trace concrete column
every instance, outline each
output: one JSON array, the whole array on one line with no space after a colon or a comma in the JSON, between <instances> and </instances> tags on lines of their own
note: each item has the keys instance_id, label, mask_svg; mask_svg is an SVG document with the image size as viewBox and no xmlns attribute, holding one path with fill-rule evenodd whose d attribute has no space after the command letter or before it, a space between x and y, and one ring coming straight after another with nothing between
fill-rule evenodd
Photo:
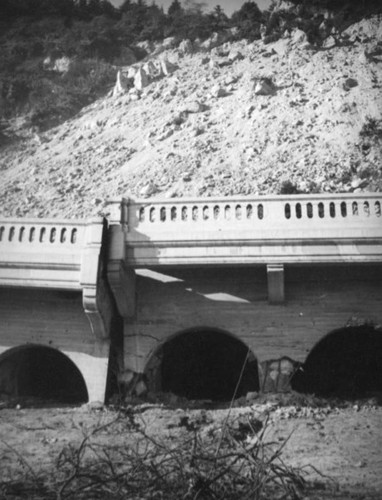
<instances>
[{"instance_id":1,"label":"concrete column","mask_svg":"<svg viewBox=\"0 0 382 500\"><path fill-rule=\"evenodd\" d=\"M88 393L89 402L94 402L98 401L103 403L105 400L107 377L109 356L109 342L108 341L101 343L97 343L96 352L92 355L85 353L61 351L73 361L80 371L85 381Z\"/></svg>"},{"instance_id":2,"label":"concrete column","mask_svg":"<svg viewBox=\"0 0 382 500\"><path fill-rule=\"evenodd\" d=\"M280 304L284 303L285 299L284 280L284 264L268 264L267 267L268 293L268 300L269 304Z\"/></svg>"}]
</instances>

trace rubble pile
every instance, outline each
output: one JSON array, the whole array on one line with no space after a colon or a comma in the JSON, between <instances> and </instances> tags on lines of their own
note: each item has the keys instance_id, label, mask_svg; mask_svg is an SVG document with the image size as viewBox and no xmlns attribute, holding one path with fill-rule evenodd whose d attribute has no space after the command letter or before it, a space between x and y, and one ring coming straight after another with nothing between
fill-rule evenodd
<instances>
[{"instance_id":1,"label":"rubble pile","mask_svg":"<svg viewBox=\"0 0 382 500\"><path fill-rule=\"evenodd\" d=\"M328 38L323 47L312 47L303 35L296 30L271 43L265 40L230 42L214 37L198 45L185 40L178 48L168 40L159 47L154 47L145 60L119 69L115 86L108 95L84 109L74 118L47 132L34 131L28 139L4 145L0 150L0 167L2 178L0 189L0 214L4 216L57 217L86 217L97 214L107 214L106 200L122 196L157 197L256 195L278 193L347 192L380 191L382 187L381 157L382 131L382 34L380 18L372 18L348 27L341 40Z\"/></svg>"}]
</instances>

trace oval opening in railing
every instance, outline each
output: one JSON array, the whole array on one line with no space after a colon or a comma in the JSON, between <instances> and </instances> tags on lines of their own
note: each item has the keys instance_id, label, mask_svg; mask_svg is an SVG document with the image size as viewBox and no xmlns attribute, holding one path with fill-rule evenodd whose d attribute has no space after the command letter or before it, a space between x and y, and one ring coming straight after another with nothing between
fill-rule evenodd
<instances>
[{"instance_id":1,"label":"oval opening in railing","mask_svg":"<svg viewBox=\"0 0 382 500\"><path fill-rule=\"evenodd\" d=\"M30 230L29 237L29 241L32 242L35 240L35 231L36 233L35 227L32 227Z\"/></svg>"},{"instance_id":2,"label":"oval opening in railing","mask_svg":"<svg viewBox=\"0 0 382 500\"><path fill-rule=\"evenodd\" d=\"M253 208L252 204L247 204L246 209L246 215L247 219L251 219L253 215Z\"/></svg>"},{"instance_id":3,"label":"oval opening in railing","mask_svg":"<svg viewBox=\"0 0 382 500\"><path fill-rule=\"evenodd\" d=\"M155 209L153 206L151 209L150 207L149 218L150 222L155 222Z\"/></svg>"},{"instance_id":4,"label":"oval opening in railing","mask_svg":"<svg viewBox=\"0 0 382 500\"><path fill-rule=\"evenodd\" d=\"M40 236L39 241L42 242L40 243L45 242L46 230L45 226L44 228L43 226L40 230Z\"/></svg>"},{"instance_id":5,"label":"oval opening in railing","mask_svg":"<svg viewBox=\"0 0 382 500\"><path fill-rule=\"evenodd\" d=\"M188 211L186 206L183 206L182 209L182 221L187 221L188 217Z\"/></svg>"},{"instance_id":6,"label":"oval opening in railing","mask_svg":"<svg viewBox=\"0 0 382 500\"><path fill-rule=\"evenodd\" d=\"M242 210L241 205L236 205L235 211L235 215L237 220L241 220L242 214Z\"/></svg>"},{"instance_id":7,"label":"oval opening in railing","mask_svg":"<svg viewBox=\"0 0 382 500\"><path fill-rule=\"evenodd\" d=\"M307 211L307 216L308 218L312 218L313 216L313 207L312 203L307 203L306 207Z\"/></svg>"},{"instance_id":8,"label":"oval opening in railing","mask_svg":"<svg viewBox=\"0 0 382 500\"><path fill-rule=\"evenodd\" d=\"M171 210L171 221L175 221L177 218L177 209L176 207L172 207Z\"/></svg>"},{"instance_id":9,"label":"oval opening in railing","mask_svg":"<svg viewBox=\"0 0 382 500\"><path fill-rule=\"evenodd\" d=\"M381 205L379 201L376 201L375 204L375 213L377 217L380 217L381 215Z\"/></svg>"},{"instance_id":10,"label":"oval opening in railing","mask_svg":"<svg viewBox=\"0 0 382 500\"><path fill-rule=\"evenodd\" d=\"M354 201L352 204L352 212L353 216L357 216L359 215L358 208L358 203Z\"/></svg>"},{"instance_id":11,"label":"oval opening in railing","mask_svg":"<svg viewBox=\"0 0 382 500\"><path fill-rule=\"evenodd\" d=\"M289 203L286 203L284 207L285 218L288 219L290 219L291 215L291 208Z\"/></svg>"},{"instance_id":12,"label":"oval opening in railing","mask_svg":"<svg viewBox=\"0 0 382 500\"><path fill-rule=\"evenodd\" d=\"M65 242L67 238L67 232L66 228L63 228L61 231L60 241L61 243L65 243Z\"/></svg>"},{"instance_id":13,"label":"oval opening in railing","mask_svg":"<svg viewBox=\"0 0 382 500\"><path fill-rule=\"evenodd\" d=\"M2 226L0 228L0 241L2 241L5 230L5 228L6 227Z\"/></svg>"},{"instance_id":14,"label":"oval opening in railing","mask_svg":"<svg viewBox=\"0 0 382 500\"><path fill-rule=\"evenodd\" d=\"M342 217L347 217L347 207L346 202L342 202L340 208L341 206L341 213Z\"/></svg>"},{"instance_id":15,"label":"oval opening in railing","mask_svg":"<svg viewBox=\"0 0 382 500\"><path fill-rule=\"evenodd\" d=\"M208 220L209 218L209 208L207 205L203 207L203 220Z\"/></svg>"},{"instance_id":16,"label":"oval opening in railing","mask_svg":"<svg viewBox=\"0 0 382 500\"><path fill-rule=\"evenodd\" d=\"M9 231L8 239L9 241L13 241L15 233L15 227L12 226Z\"/></svg>"},{"instance_id":17,"label":"oval opening in railing","mask_svg":"<svg viewBox=\"0 0 382 500\"><path fill-rule=\"evenodd\" d=\"M25 227L24 226L20 228L19 235L19 242L22 242L24 238L25 231Z\"/></svg>"},{"instance_id":18,"label":"oval opening in railing","mask_svg":"<svg viewBox=\"0 0 382 500\"><path fill-rule=\"evenodd\" d=\"M230 205L226 205L225 208L225 219L230 220L231 216L231 207Z\"/></svg>"},{"instance_id":19,"label":"oval opening in railing","mask_svg":"<svg viewBox=\"0 0 382 500\"><path fill-rule=\"evenodd\" d=\"M320 218L324 218L325 214L325 208L323 203L321 201L318 205L318 214Z\"/></svg>"},{"instance_id":20,"label":"oval opening in railing","mask_svg":"<svg viewBox=\"0 0 382 500\"><path fill-rule=\"evenodd\" d=\"M73 230L72 228L71 237L71 243L74 244L76 243L77 239L77 230L75 227Z\"/></svg>"},{"instance_id":21,"label":"oval opening in railing","mask_svg":"<svg viewBox=\"0 0 382 500\"><path fill-rule=\"evenodd\" d=\"M335 202L334 204L334 202L330 202L329 209L330 216L331 218L335 218L336 214Z\"/></svg>"},{"instance_id":22,"label":"oval opening in railing","mask_svg":"<svg viewBox=\"0 0 382 500\"><path fill-rule=\"evenodd\" d=\"M299 220L302 216L302 212L301 205L300 203L297 203L295 207L296 216Z\"/></svg>"},{"instance_id":23,"label":"oval opening in railing","mask_svg":"<svg viewBox=\"0 0 382 500\"><path fill-rule=\"evenodd\" d=\"M139 222L144 222L145 218L145 211L144 207L141 207L139 210L139 214L138 216Z\"/></svg>"},{"instance_id":24,"label":"oval opening in railing","mask_svg":"<svg viewBox=\"0 0 382 500\"><path fill-rule=\"evenodd\" d=\"M365 201L363 205L364 211L364 213L367 217L370 216L370 206L368 201Z\"/></svg>"},{"instance_id":25,"label":"oval opening in railing","mask_svg":"<svg viewBox=\"0 0 382 500\"><path fill-rule=\"evenodd\" d=\"M53 243L55 242L56 236L56 229L54 228L52 228L50 232L50 242Z\"/></svg>"},{"instance_id":26,"label":"oval opening in railing","mask_svg":"<svg viewBox=\"0 0 382 500\"><path fill-rule=\"evenodd\" d=\"M197 206L193 206L192 211L192 219L193 221L197 221L198 219L199 214L199 210Z\"/></svg>"},{"instance_id":27,"label":"oval opening in railing","mask_svg":"<svg viewBox=\"0 0 382 500\"><path fill-rule=\"evenodd\" d=\"M217 205L215 205L213 210L214 218L216 221L219 217L220 213L220 207Z\"/></svg>"},{"instance_id":28,"label":"oval opening in railing","mask_svg":"<svg viewBox=\"0 0 382 500\"><path fill-rule=\"evenodd\" d=\"M166 220L166 209L165 207L161 207L160 212L160 220L161 222L165 222Z\"/></svg>"},{"instance_id":29,"label":"oval opening in railing","mask_svg":"<svg viewBox=\"0 0 382 500\"><path fill-rule=\"evenodd\" d=\"M264 216L264 209L263 204L259 204L257 208L257 213L258 219L262 220Z\"/></svg>"}]
</instances>

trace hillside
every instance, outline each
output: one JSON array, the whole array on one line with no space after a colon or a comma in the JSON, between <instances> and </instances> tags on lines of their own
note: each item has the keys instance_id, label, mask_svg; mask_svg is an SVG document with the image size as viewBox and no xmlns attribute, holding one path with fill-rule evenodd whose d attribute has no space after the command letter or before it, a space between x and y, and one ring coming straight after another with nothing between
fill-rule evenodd
<instances>
[{"instance_id":1,"label":"hillside","mask_svg":"<svg viewBox=\"0 0 382 500\"><path fill-rule=\"evenodd\" d=\"M140 63L122 68L122 87L84 108L73 118L54 128L2 146L0 150L0 214L4 216L53 217L81 217L107 213L106 199L124 197L159 197L251 195L276 193L343 192L382 191L382 17L375 16L352 25L338 38L329 35L322 47L312 47L303 32L295 29L274 43L237 41L218 44L216 37L198 45L184 42L177 48L162 46ZM137 89L132 86L132 76L145 64L145 72L135 76ZM164 60L161 72L157 67Z\"/></svg>"}]
</instances>

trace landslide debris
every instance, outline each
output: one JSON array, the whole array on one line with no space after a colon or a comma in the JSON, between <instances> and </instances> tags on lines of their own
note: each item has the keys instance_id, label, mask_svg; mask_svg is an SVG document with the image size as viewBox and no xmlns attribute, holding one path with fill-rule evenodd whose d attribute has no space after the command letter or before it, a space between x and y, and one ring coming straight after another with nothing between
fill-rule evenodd
<instances>
[{"instance_id":1,"label":"landslide debris","mask_svg":"<svg viewBox=\"0 0 382 500\"><path fill-rule=\"evenodd\" d=\"M75 117L45 132L34 131L28 138L16 143L5 143L0 150L0 214L4 216L57 217L81 217L107 213L106 199L123 197L160 197L254 195L277 193L347 192L378 191L382 189L381 159L382 155L382 21L379 15L348 26L339 39L329 35L321 47L311 45L298 30L288 31L276 41L262 40L213 43L193 44L186 42L175 48L168 44L156 49L141 63L120 67L116 85L107 95L81 110Z\"/></svg>"}]
</instances>

